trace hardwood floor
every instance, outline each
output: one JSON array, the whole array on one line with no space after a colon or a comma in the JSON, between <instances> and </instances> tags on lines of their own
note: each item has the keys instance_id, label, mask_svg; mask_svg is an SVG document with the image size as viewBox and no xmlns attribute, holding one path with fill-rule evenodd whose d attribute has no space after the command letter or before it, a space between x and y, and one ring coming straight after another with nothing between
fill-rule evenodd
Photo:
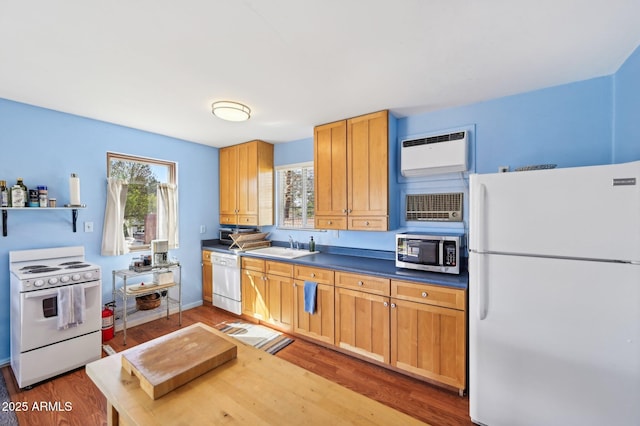
<instances>
[{"instance_id":1,"label":"hardwood floor","mask_svg":"<svg viewBox=\"0 0 640 426\"><path fill-rule=\"evenodd\" d=\"M472 425L469 415L468 397L459 397L457 393L437 387L298 338L294 342L275 355L281 358L432 425ZM2 370L12 402L26 402L27 410L16 412L20 425L26 426L53 425L106 425L106 400L87 376L82 368L42 383L29 390L18 389L10 367L6 366ZM114 339L108 342L117 352L179 329L177 315L172 315L170 319L161 319L127 330L127 346L122 346L122 332L117 333ZM183 312L183 326L199 322L212 326L237 317L212 307L203 306Z\"/></svg>"}]
</instances>

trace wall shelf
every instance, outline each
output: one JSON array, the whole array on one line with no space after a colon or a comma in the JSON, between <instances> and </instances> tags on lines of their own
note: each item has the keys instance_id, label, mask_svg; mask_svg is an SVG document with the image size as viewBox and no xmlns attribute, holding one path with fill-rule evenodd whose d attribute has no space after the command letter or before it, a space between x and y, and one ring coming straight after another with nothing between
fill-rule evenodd
<instances>
[{"instance_id":1,"label":"wall shelf","mask_svg":"<svg viewBox=\"0 0 640 426\"><path fill-rule=\"evenodd\" d=\"M77 224L78 210L81 209L86 208L86 206L75 206L71 207L2 207L2 233L5 238L8 234L7 226L8 218L8 210L19 211L40 211L63 210L71 210L72 214L72 226L73 232L77 232Z\"/></svg>"}]
</instances>

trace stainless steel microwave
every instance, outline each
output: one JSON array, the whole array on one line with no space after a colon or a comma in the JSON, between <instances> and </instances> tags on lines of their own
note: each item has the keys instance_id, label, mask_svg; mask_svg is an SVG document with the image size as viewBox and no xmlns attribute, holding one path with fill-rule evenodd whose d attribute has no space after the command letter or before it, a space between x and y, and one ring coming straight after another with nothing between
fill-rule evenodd
<instances>
[{"instance_id":1,"label":"stainless steel microwave","mask_svg":"<svg viewBox=\"0 0 640 426\"><path fill-rule=\"evenodd\" d=\"M402 233L396 235L396 267L452 274L460 274L460 259L461 247L463 240L463 235L431 233Z\"/></svg>"}]
</instances>

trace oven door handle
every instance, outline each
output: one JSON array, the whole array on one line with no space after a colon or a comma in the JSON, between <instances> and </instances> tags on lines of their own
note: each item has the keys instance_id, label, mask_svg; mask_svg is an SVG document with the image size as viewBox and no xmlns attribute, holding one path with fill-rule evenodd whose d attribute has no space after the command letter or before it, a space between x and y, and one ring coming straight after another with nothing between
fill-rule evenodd
<instances>
[{"instance_id":1,"label":"oven door handle","mask_svg":"<svg viewBox=\"0 0 640 426\"><path fill-rule=\"evenodd\" d=\"M39 298L53 296L58 295L57 288L47 292L39 291L33 291L25 293L24 296L25 299L35 298ZM96 287L100 285L100 281L96 281L90 284L83 285L84 290L91 288Z\"/></svg>"}]
</instances>

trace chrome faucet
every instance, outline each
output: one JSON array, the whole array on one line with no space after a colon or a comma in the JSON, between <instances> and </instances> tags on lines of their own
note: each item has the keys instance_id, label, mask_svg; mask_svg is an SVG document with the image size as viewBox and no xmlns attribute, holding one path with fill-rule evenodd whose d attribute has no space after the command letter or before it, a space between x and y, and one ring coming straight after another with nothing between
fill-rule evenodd
<instances>
[{"instance_id":1,"label":"chrome faucet","mask_svg":"<svg viewBox=\"0 0 640 426\"><path fill-rule=\"evenodd\" d=\"M290 249L293 249L294 241L291 235L289 235L289 241Z\"/></svg>"}]
</instances>

